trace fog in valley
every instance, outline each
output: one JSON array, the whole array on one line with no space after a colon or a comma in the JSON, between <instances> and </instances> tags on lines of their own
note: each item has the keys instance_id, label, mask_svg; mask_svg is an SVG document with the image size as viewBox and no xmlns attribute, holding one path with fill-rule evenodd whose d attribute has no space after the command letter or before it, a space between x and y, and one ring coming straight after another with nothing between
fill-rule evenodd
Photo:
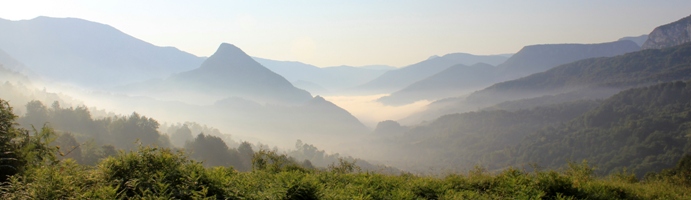
<instances>
[{"instance_id":1,"label":"fog in valley","mask_svg":"<svg viewBox=\"0 0 691 200\"><path fill-rule=\"evenodd\" d=\"M325 169L344 160L353 161L361 170L389 174L406 173L441 177L482 167L491 172L533 166L558 170L573 161L589 160L601 175L627 170L637 178L675 166L678 160L691 152L691 39L689 34L691 19L686 11L666 12L665 16L646 21L627 15L637 10L623 12L622 17L607 20L611 26L575 33L592 38L551 30L599 21L591 18L573 23L569 16L557 21L525 22L532 30L511 26L509 30L498 28L506 24L488 25L508 18L461 17L431 4L443 14L433 18L427 11L417 16L385 12L364 19L354 16L352 21L332 16L345 14L331 7L321 15L339 25L299 23L289 28L313 32L304 38L263 16L241 18L241 23L209 20L209 30L195 24L184 31L170 31L170 27L160 25L165 32L140 30L106 18L55 15L24 18L0 14L0 98L12 106L17 125L28 130L50 128L56 132L55 146L61 146L59 159L72 159L83 165L94 165L120 151L134 151L144 145L181 150L206 167L231 166L238 171L252 171L255 153L265 150L286 156L302 166ZM441 28L460 24L455 18L477 21L460 28ZM159 29L153 22L145 29ZM535 19L520 18L514 24Z\"/></svg>"}]
</instances>

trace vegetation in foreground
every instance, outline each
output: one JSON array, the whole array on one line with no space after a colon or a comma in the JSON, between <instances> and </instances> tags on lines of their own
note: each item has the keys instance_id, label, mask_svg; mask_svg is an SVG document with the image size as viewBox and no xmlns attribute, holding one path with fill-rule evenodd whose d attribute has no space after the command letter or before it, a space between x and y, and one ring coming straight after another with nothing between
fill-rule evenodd
<instances>
[{"instance_id":1,"label":"vegetation in foreground","mask_svg":"<svg viewBox=\"0 0 691 200\"><path fill-rule=\"evenodd\" d=\"M103 159L96 167L83 166L69 160L32 166L24 172L11 177L1 189L3 199L148 199L429 199L691 199L691 191L688 167L687 171L662 173L639 182L634 175L623 172L606 177L595 178L587 163L574 164L562 171L540 171L528 172L516 169L507 169L495 174L491 174L479 168L464 174L452 174L442 178L418 176L409 174L389 175L357 171L351 163L343 162L322 170L304 168L294 163L286 162L285 157L269 151L256 152L253 162L253 170L249 172L238 172L231 167L204 168L202 164L188 159L181 153L177 153L165 148L142 147L138 150Z\"/></svg>"},{"instance_id":2,"label":"vegetation in foreground","mask_svg":"<svg viewBox=\"0 0 691 200\"><path fill-rule=\"evenodd\" d=\"M182 152L164 148L139 146L135 151L121 151L114 155L99 160L96 166L81 165L70 159L60 161L56 159L57 148L48 144L55 138L54 132L48 128L31 132L17 127L10 106L4 100L1 105L0 122L2 156L0 162L3 174L0 195L2 199L187 199L691 199L691 156L685 156L676 167L657 174L652 174L641 180L624 170L606 177L594 177L592 168L586 163L571 163L567 169L559 171L532 170L532 172L511 168L495 173L490 173L480 168L472 170L465 174L451 174L441 178L408 174L390 175L360 171L354 163L343 160L324 169L306 167L273 151L260 150L253 155L251 172L239 172L231 167L205 168L202 163L191 160Z\"/></svg>"}]
</instances>

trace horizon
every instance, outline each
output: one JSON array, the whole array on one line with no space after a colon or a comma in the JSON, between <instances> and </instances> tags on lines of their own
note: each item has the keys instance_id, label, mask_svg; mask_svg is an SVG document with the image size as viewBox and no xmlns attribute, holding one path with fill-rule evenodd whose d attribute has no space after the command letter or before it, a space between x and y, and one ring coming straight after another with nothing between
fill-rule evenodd
<instances>
[{"instance_id":1,"label":"horizon","mask_svg":"<svg viewBox=\"0 0 691 200\"><path fill-rule=\"evenodd\" d=\"M584 43L598 43L615 41L623 37L645 35L660 25L669 23L690 15L686 9L691 6L691 2L681 1L650 2L646 1L580 2L553 2L547 1L525 2L468 2L446 1L400 3L359 1L340 3L310 2L266 2L256 3L212 1L200 2L166 1L109 1L105 2L73 1L66 3L46 1L22 1L0 8L0 18L14 21L31 19L41 16L60 18L77 18L108 25L134 37L158 46L171 46L200 57L209 57L222 42L236 45L252 56L281 61L296 61L321 67L342 66L386 65L400 67L410 65L436 55L440 56L451 53L467 53L477 55L494 55L515 53L525 46L539 44Z\"/></svg>"}]
</instances>

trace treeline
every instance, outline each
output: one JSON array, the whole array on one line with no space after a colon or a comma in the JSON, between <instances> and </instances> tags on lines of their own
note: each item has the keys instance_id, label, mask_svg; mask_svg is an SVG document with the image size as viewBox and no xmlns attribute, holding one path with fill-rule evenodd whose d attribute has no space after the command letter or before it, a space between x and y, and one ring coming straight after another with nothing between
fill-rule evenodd
<instances>
[{"instance_id":1,"label":"treeline","mask_svg":"<svg viewBox=\"0 0 691 200\"><path fill-rule=\"evenodd\" d=\"M37 100L27 102L25 115L16 119L23 128L29 130L46 126L56 131L56 139L50 144L58 147L58 159L74 159L78 164L95 165L99 160L116 154L118 150L133 150L142 145L147 146L151 145L166 148L180 149L186 151L190 158L203 163L204 167L231 166L240 171L247 171L251 169L252 156L256 149L269 149L268 145L253 145L247 142L237 142L231 139L229 135L223 134L217 129L191 122L166 125L162 128L156 119L143 116L135 112L128 116L114 116L95 119L91 116L89 109L84 106L70 107L63 107L56 101L49 107ZM350 157L345 157L338 154L327 154L323 151L310 144L304 144L299 141L296 149L287 151L288 159L295 160L307 168L326 167L330 164L337 163L340 158L355 163L364 170L397 173L397 169L389 167L374 165L367 162ZM164 129L169 134L162 134L158 129Z\"/></svg>"},{"instance_id":2,"label":"treeline","mask_svg":"<svg viewBox=\"0 0 691 200\"><path fill-rule=\"evenodd\" d=\"M448 115L439 118L426 125L414 127L401 134L392 134L387 136L392 142L391 154L401 155L401 158L420 166L414 170L425 172L428 167L440 167L434 171L450 171L455 172L468 170L478 165L492 169L499 169L509 166L513 163L506 163L514 155L506 151L507 147L518 145L524 138L540 129L569 121L598 106L600 102L588 100L572 102L516 111L494 110L489 110Z\"/></svg>"},{"instance_id":3,"label":"treeline","mask_svg":"<svg viewBox=\"0 0 691 200\"><path fill-rule=\"evenodd\" d=\"M627 171L621 171L605 177L596 177L593 173L593 168L586 163L571 163L563 171L522 170L511 168L492 174L479 167L464 174L451 174L442 178L418 176L410 174L390 175L360 171L354 163L341 159L327 168L319 169L297 162L286 155L266 150L250 153L249 144L243 143L237 150L252 158L248 172L239 172L231 166L209 168L187 157L184 151L175 151L169 148L139 146L133 151L119 151L115 155L102 159L94 166L79 165L73 159L59 160L60 148L50 144L56 133L47 126L32 132L16 125L16 118L7 102L0 100L0 167L0 198L5 199L207 199L508 199L681 199L690 198L691 180L691 156L683 157L675 167L649 176L642 180ZM194 139L209 144L221 143L220 138L200 134ZM210 149L222 154L224 149ZM321 151L302 145L311 151ZM200 156L210 155L207 151Z\"/></svg>"},{"instance_id":4,"label":"treeline","mask_svg":"<svg viewBox=\"0 0 691 200\"><path fill-rule=\"evenodd\" d=\"M581 100L513 111L497 110L488 110L444 116L426 125L415 127L406 132L389 136L398 146L391 151L404 151L403 156L422 157L421 163L438 162L452 171L465 170L477 165L485 166L492 170L500 169L510 166L526 166L535 165L555 169L563 166L570 161L579 161L585 159L597 167L596 173L608 174L625 169L640 177L650 172L658 172L663 169L672 167L683 155L691 153L691 82L677 81L624 91L604 100Z\"/></svg>"},{"instance_id":5,"label":"treeline","mask_svg":"<svg viewBox=\"0 0 691 200\"><path fill-rule=\"evenodd\" d=\"M550 167L558 166L569 160L576 160L587 159L597 166L604 173L608 173L625 168L635 173L640 177L649 172L657 172L663 169L672 167L682 156L691 152L691 82L684 82L678 81L624 91L606 100L599 106L576 119L560 125L540 130L517 146L515 150L516 154L514 162L535 162L543 166Z\"/></svg>"},{"instance_id":6,"label":"treeline","mask_svg":"<svg viewBox=\"0 0 691 200\"><path fill-rule=\"evenodd\" d=\"M44 126L56 131L56 139L50 144L57 147L58 159L74 159L78 164L94 165L101 159L117 154L117 150L136 150L138 146L156 146L166 148L174 148L168 135L162 134L158 131L160 125L155 119L143 116L135 112L128 116L118 116L93 119L88 109L84 106L63 108L56 100L49 108L39 101L30 101L26 106L26 114L16 120L25 129L40 129ZM239 170L246 171L250 169L251 156L255 153L250 143L243 143L237 148L229 148L220 137L209 135L199 132L193 137L190 129L185 125L178 128L175 125L168 127L178 133L186 131L189 137L181 142L174 140L180 144L179 148L183 148L189 152L191 158L203 162L206 167L219 166L232 166ZM220 134L215 130L214 134ZM210 130L207 126L205 130Z\"/></svg>"}]
</instances>

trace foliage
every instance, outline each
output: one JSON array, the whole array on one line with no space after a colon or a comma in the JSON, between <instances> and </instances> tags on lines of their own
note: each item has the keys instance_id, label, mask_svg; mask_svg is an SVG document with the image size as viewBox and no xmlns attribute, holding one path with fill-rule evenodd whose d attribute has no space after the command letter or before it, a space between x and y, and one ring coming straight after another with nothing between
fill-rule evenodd
<instances>
[{"instance_id":1,"label":"foliage","mask_svg":"<svg viewBox=\"0 0 691 200\"><path fill-rule=\"evenodd\" d=\"M487 110L443 116L425 125L415 127L404 133L389 137L391 141L393 152L403 159L418 161L417 165L426 165L448 167L453 173L468 169L477 163L492 170L503 169L510 166L519 167L535 164L552 169L557 169L572 161L588 160L590 164L597 167L595 173L603 175L626 171L620 178L627 179L625 174L633 174L639 179L649 172L658 172L666 168L671 168L683 155L691 153L691 86L691 82L676 81L622 91L604 100L581 100L512 111L500 110Z\"/></svg>"},{"instance_id":2,"label":"foliage","mask_svg":"<svg viewBox=\"0 0 691 200\"><path fill-rule=\"evenodd\" d=\"M27 130L16 127L15 119L17 118L12 112L12 110L7 101L0 99L0 170L0 182L5 182L9 176L28 170L35 167L39 167L48 164L53 164L57 162L55 153L58 150L48 144L54 139L55 134L51 128L45 126L39 131L33 128L33 135Z\"/></svg>"},{"instance_id":3,"label":"foliage","mask_svg":"<svg viewBox=\"0 0 691 200\"><path fill-rule=\"evenodd\" d=\"M679 82L659 84L647 87L627 90L607 99L598 107L567 123L537 131L516 147L514 162L519 163L533 162L546 167L557 167L570 160L578 160L587 159L599 168L599 172L603 174L609 174L625 168L640 177L649 172L658 172L663 169L672 167L685 154L691 153L691 137L687 137L691 131L691 82Z\"/></svg>"},{"instance_id":4,"label":"foliage","mask_svg":"<svg viewBox=\"0 0 691 200\"><path fill-rule=\"evenodd\" d=\"M468 102L489 105L509 100L514 100L552 94L556 94L571 91L575 89L587 87L592 88L630 88L665 82L689 80L691 76L691 42L678 46L662 49L651 49L629 53L619 56L586 59L558 66L541 73L536 73L526 77L496 84L480 91L473 93L467 98Z\"/></svg>"},{"instance_id":5,"label":"foliage","mask_svg":"<svg viewBox=\"0 0 691 200\"><path fill-rule=\"evenodd\" d=\"M467 170L478 164L491 169L503 168L514 163L509 163L510 159L516 155L512 153L510 147L520 144L523 139L536 131L574 119L599 105L600 101L583 100L515 111L491 110L448 115L439 118L423 126L417 126L402 134L389 136L392 144L391 148L396 155L386 159L398 158L413 161L416 165L436 167L443 166L455 172ZM430 169L421 167L415 170L428 170Z\"/></svg>"},{"instance_id":6,"label":"foliage","mask_svg":"<svg viewBox=\"0 0 691 200\"><path fill-rule=\"evenodd\" d=\"M286 155L266 150L260 150L253 154L253 171L237 172L231 167L206 168L200 163L189 159L183 151L176 151L166 148L139 146L136 151L120 151L116 155L100 160L96 167L81 165L71 159L60 161L55 159L56 149L49 145L52 135L48 127L39 132L17 143L2 143L4 148L21 143L16 158L26 160L26 167L16 173L0 186L0 198L5 199L686 199L691 198L690 185L678 183L679 177L687 177L690 155L680 160L676 167L644 181L630 181L614 178L599 178L594 175L594 169L586 163L572 163L563 171L547 171L535 170L531 172L510 168L492 173L478 167L465 174L451 174L443 178L420 176L409 174L390 175L359 171L353 162L343 160L326 170L315 169L302 166ZM12 122L15 116L4 114L2 124L3 134L17 130ZM248 153L252 148L245 142L237 152ZM12 111L5 103L2 111ZM200 134L205 140L209 137ZM214 141L220 138L210 137Z\"/></svg>"},{"instance_id":7,"label":"foliage","mask_svg":"<svg viewBox=\"0 0 691 200\"><path fill-rule=\"evenodd\" d=\"M162 136L158 131L159 123L155 120L139 114L135 112L128 116L117 117L110 117L99 119L93 119L88 109L84 106L64 108L56 101L48 108L42 102L33 100L26 104L26 108L27 112L24 117L17 119L17 122L25 127L38 126L46 124L52 128L60 132L68 132L78 141L83 142L89 139L94 139L97 144L102 145L113 145L118 148L125 149L132 149L136 148L136 141L140 142L145 145L155 144L161 146L165 146L170 143L167 138L161 141Z\"/></svg>"},{"instance_id":8,"label":"foliage","mask_svg":"<svg viewBox=\"0 0 691 200\"><path fill-rule=\"evenodd\" d=\"M264 167L256 166L252 172L238 172L226 167L205 168L199 163L187 159L183 153L155 147L139 147L138 151L124 152L101 161L97 167L86 167L69 160L53 165L47 165L29 170L19 176L12 177L8 183L0 188L0 196L4 199L187 199L686 199L691 198L690 186L676 184L662 179L634 182L595 177L592 173L594 169L586 163L573 163L562 171L550 171L535 170L531 172L513 168L491 173L479 167L464 174L452 174L439 178L408 174L390 175L366 172L342 173L338 171L308 170L287 162L277 161L286 157L261 149L254 157L265 159Z\"/></svg>"}]
</instances>

